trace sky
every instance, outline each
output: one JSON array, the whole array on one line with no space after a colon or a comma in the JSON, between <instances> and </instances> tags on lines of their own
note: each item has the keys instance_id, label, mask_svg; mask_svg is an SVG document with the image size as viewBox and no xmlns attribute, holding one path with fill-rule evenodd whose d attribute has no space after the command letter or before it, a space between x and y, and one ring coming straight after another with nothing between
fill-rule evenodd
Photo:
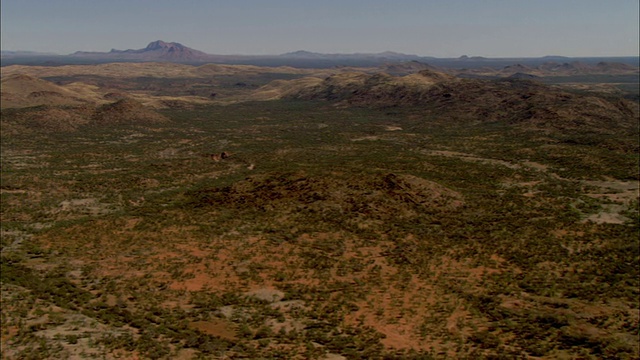
<instances>
[{"instance_id":1,"label":"sky","mask_svg":"<svg viewBox=\"0 0 640 360\"><path fill-rule=\"evenodd\" d=\"M267 55L303 50L325 53L374 53L386 51L437 57L479 56L492 57L534 57L550 55L573 56L639 56L640 0L341 0L45 0L1 0L0 5L1 50L22 50L68 54L77 51L102 51L144 48L151 41L160 40L179 43L212 54L236 54Z\"/></svg>"}]
</instances>

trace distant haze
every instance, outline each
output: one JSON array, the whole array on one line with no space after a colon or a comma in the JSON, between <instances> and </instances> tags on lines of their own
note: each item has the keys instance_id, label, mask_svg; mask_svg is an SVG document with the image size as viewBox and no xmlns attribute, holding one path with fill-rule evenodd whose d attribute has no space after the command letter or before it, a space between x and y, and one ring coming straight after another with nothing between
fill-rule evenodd
<instances>
[{"instance_id":1,"label":"distant haze","mask_svg":"<svg viewBox=\"0 0 640 360\"><path fill-rule=\"evenodd\" d=\"M574 56L639 56L639 0L450 0L446 1L424 0L336 0L314 1L275 0L271 1L247 0L230 1L198 0L183 1L161 0L151 1L135 0L87 1L67 0L46 1L38 0L7 0L1 2L1 50L24 50L67 54L77 51L100 51L137 49L153 40L175 41L210 54L278 54L300 50L325 53L372 53L390 51L436 57L457 57L463 55L493 57L535 57L549 55Z\"/></svg>"}]
</instances>

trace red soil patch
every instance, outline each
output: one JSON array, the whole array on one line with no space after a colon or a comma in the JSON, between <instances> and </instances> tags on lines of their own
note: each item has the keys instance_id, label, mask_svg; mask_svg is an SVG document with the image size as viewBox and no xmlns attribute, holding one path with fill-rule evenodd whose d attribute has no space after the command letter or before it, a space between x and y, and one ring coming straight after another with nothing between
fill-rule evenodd
<instances>
[{"instance_id":1,"label":"red soil patch","mask_svg":"<svg viewBox=\"0 0 640 360\"><path fill-rule=\"evenodd\" d=\"M207 321L198 321L189 323L189 328L198 330L206 334L218 337L223 339L232 341L237 339L235 330L232 324L225 320L219 319L214 319Z\"/></svg>"}]
</instances>

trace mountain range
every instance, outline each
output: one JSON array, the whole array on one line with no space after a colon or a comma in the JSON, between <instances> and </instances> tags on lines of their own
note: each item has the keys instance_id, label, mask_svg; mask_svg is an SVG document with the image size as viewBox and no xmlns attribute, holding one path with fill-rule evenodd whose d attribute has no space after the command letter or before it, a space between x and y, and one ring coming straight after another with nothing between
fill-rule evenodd
<instances>
[{"instance_id":1,"label":"mountain range","mask_svg":"<svg viewBox=\"0 0 640 360\"><path fill-rule=\"evenodd\" d=\"M388 51L380 53L326 54L302 50L276 55L215 55L196 50L176 42L167 42L159 40L149 43L147 47L140 49L117 50L113 49L109 52L85 52L79 51L69 55L70 57L120 61L124 60L133 61L166 61L182 63L227 62L240 62L260 59L265 60L284 60L310 62L333 62L337 61L348 62L371 62L416 61L436 58L424 57Z\"/></svg>"},{"instance_id":2,"label":"mountain range","mask_svg":"<svg viewBox=\"0 0 640 360\"><path fill-rule=\"evenodd\" d=\"M76 52L70 56L83 57L87 57L110 58L114 60L132 60L155 61L190 62L207 60L212 56L201 51L196 50L175 42L166 42L158 40L148 44L148 46L142 49L136 49L120 50L112 49L109 53L99 52Z\"/></svg>"},{"instance_id":3,"label":"mountain range","mask_svg":"<svg viewBox=\"0 0 640 360\"><path fill-rule=\"evenodd\" d=\"M268 66L291 66L305 68L327 68L339 66L377 66L393 63L416 61L442 67L475 69L485 67L496 69L518 63L523 66L536 67L546 62L568 63L578 61L588 64L595 64L599 62L616 62L638 67L640 61L639 57L572 58L557 56L548 56L537 58L489 58L463 55L457 58L440 58L388 51L379 53L327 54L302 50L275 55L222 55L210 54L189 47L177 42L168 42L157 40L150 43L145 48L121 50L113 49L107 52L96 52L78 51L68 55L59 55L26 51L1 51L2 66L17 64L42 65L87 64L117 62L168 62L192 64L217 63Z\"/></svg>"}]
</instances>

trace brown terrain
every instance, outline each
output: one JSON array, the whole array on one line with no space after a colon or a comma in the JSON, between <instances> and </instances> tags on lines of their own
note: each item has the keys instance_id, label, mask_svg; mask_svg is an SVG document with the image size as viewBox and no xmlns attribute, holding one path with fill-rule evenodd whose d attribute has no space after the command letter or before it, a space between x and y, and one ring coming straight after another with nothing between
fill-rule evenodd
<instances>
[{"instance_id":1,"label":"brown terrain","mask_svg":"<svg viewBox=\"0 0 640 360\"><path fill-rule=\"evenodd\" d=\"M636 120L639 114L637 103L620 99L608 100L601 97L571 93L557 87L550 87L532 81L507 79L494 81L462 79L429 70L423 70L417 73L397 78L386 74L345 73L328 77L322 80L317 78L301 79L288 83L278 84L279 92L270 85L257 91L259 98L263 92L280 94L282 98L337 101L351 105L382 108L404 106L423 106L426 111L460 121L487 121L491 122L506 121L512 124L542 129L569 130L584 128L601 133L611 134L621 131L633 131L637 125Z\"/></svg>"},{"instance_id":2,"label":"brown terrain","mask_svg":"<svg viewBox=\"0 0 640 360\"><path fill-rule=\"evenodd\" d=\"M78 83L61 86L27 75L12 75L2 79L2 91L1 100L3 111L3 130L12 133L18 133L32 129L42 129L50 131L73 131L84 125L90 124L99 125L109 125L127 123L133 121L142 124L162 122L169 120L134 99L121 99L124 95L114 97L112 93L102 94L96 87ZM5 122L7 118L14 119L9 123Z\"/></svg>"},{"instance_id":3,"label":"brown terrain","mask_svg":"<svg viewBox=\"0 0 640 360\"><path fill-rule=\"evenodd\" d=\"M88 102L83 95L74 91L28 75L21 74L5 77L3 76L1 84L2 91L1 98L3 108L18 108L42 105L50 105L54 106L67 105L80 105Z\"/></svg>"},{"instance_id":4,"label":"brown terrain","mask_svg":"<svg viewBox=\"0 0 640 360\"><path fill-rule=\"evenodd\" d=\"M476 75L506 77L516 77L526 75L531 78L550 76L565 76L588 75L627 75L638 74L638 68L627 64L602 62L592 65L576 61L563 63L553 62L546 62L537 66L530 66L519 64L510 65L500 69L483 68L473 69L465 69L457 70L456 74Z\"/></svg>"},{"instance_id":5,"label":"brown terrain","mask_svg":"<svg viewBox=\"0 0 640 360\"><path fill-rule=\"evenodd\" d=\"M13 65L2 68L2 359L152 358L385 359L639 359L638 340L638 142L639 104L610 92L582 91L561 84L547 85L526 76L564 76L637 74L638 69L619 64L544 64L535 68L518 65L503 69L448 70L413 62L366 68L304 69L212 64L196 66L167 63L120 63L50 67ZM200 56L176 44L157 41L146 48L169 59ZM142 56L138 50L113 51L114 56ZM500 79L470 79L460 74L496 76Z\"/></svg>"},{"instance_id":6,"label":"brown terrain","mask_svg":"<svg viewBox=\"0 0 640 360\"><path fill-rule=\"evenodd\" d=\"M519 64L508 65L502 68L488 67L490 66L471 68L450 68L433 66L427 63L416 61L408 61L410 62L392 63L380 66L379 70L383 72L395 75L406 75L412 73L416 73L425 70L437 71L459 76L468 76L472 75L479 76L527 78L531 79L542 77L590 75L638 75L640 71L637 67L627 64L602 61L594 65L589 64L578 61L566 62L562 63L553 61L547 62L534 66Z\"/></svg>"}]
</instances>

